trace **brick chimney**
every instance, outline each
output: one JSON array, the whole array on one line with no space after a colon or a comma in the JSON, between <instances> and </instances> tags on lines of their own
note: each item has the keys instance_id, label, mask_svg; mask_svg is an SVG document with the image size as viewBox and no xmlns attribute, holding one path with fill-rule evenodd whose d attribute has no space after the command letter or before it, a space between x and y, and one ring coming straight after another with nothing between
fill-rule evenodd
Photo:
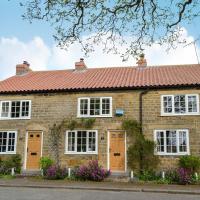
<instances>
[{"instance_id":1,"label":"brick chimney","mask_svg":"<svg viewBox=\"0 0 200 200\"><path fill-rule=\"evenodd\" d=\"M23 75L33 70L30 69L30 65L27 61L23 61L23 64L17 64L16 67L16 75Z\"/></svg>"},{"instance_id":2,"label":"brick chimney","mask_svg":"<svg viewBox=\"0 0 200 200\"><path fill-rule=\"evenodd\" d=\"M84 62L84 59L82 58L81 57L79 62L75 62L75 70L79 71L87 69L87 67Z\"/></svg>"},{"instance_id":3,"label":"brick chimney","mask_svg":"<svg viewBox=\"0 0 200 200\"><path fill-rule=\"evenodd\" d=\"M140 54L139 58L137 62L139 68L145 68L147 66L147 62L145 58L145 54Z\"/></svg>"}]
</instances>

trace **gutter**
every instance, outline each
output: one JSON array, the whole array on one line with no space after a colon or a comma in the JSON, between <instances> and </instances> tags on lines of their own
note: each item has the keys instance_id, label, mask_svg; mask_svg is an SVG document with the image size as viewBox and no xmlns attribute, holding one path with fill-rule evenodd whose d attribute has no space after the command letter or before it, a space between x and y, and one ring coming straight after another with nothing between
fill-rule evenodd
<instances>
[{"instance_id":1,"label":"gutter","mask_svg":"<svg viewBox=\"0 0 200 200\"><path fill-rule=\"evenodd\" d=\"M0 95L6 95L27 94L35 94L48 93L52 93L69 92L92 92L97 91L95 92L102 91L114 91L133 90L142 90L140 89L147 90L151 90L170 89L179 89L177 90L184 89L189 89L193 88L200 89L200 84L193 84L191 85L187 84L184 84L180 85L174 85L152 86L146 86L126 87L111 87L93 88L82 88L84 89L78 88L60 89L56 89L32 90L28 90L10 91L0 91ZM1 89L1 85L0 87Z\"/></svg>"}]
</instances>

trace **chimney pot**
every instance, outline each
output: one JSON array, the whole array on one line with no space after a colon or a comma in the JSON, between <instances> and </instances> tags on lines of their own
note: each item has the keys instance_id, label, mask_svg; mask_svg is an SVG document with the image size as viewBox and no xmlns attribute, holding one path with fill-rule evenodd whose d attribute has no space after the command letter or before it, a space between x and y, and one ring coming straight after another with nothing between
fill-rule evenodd
<instances>
[{"instance_id":1,"label":"chimney pot","mask_svg":"<svg viewBox=\"0 0 200 200\"><path fill-rule=\"evenodd\" d=\"M33 70L30 69L30 65L27 61L23 61L23 64L17 64L16 67L16 75L22 75L26 74L31 71Z\"/></svg>"},{"instance_id":2,"label":"chimney pot","mask_svg":"<svg viewBox=\"0 0 200 200\"><path fill-rule=\"evenodd\" d=\"M25 65L30 66L30 65L27 61L23 61L24 66Z\"/></svg>"},{"instance_id":3,"label":"chimney pot","mask_svg":"<svg viewBox=\"0 0 200 200\"><path fill-rule=\"evenodd\" d=\"M142 53L142 55L141 53L137 62L139 68L145 68L147 66L147 62L145 58L145 54Z\"/></svg>"},{"instance_id":4,"label":"chimney pot","mask_svg":"<svg viewBox=\"0 0 200 200\"><path fill-rule=\"evenodd\" d=\"M81 57L79 62L75 62L75 70L79 71L84 70L88 69L87 68L87 67L84 62L84 59L82 58Z\"/></svg>"}]
</instances>

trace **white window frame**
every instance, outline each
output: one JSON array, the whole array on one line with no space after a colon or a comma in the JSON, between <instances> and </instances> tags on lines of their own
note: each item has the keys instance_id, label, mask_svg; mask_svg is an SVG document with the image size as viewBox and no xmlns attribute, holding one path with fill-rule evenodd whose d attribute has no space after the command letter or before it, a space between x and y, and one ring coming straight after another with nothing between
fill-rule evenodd
<instances>
[{"instance_id":1,"label":"white window frame","mask_svg":"<svg viewBox=\"0 0 200 200\"><path fill-rule=\"evenodd\" d=\"M66 131L65 144L65 154L98 154L98 131L96 130L68 130ZM86 140L86 152L77 152L77 132L80 131L86 131L87 136L85 137L87 137ZM96 142L95 140L96 150L94 151L90 151L88 150L89 140L88 138L89 132L95 132L96 134ZM68 133L71 132L75 132L75 151L68 151Z\"/></svg>"},{"instance_id":2,"label":"white window frame","mask_svg":"<svg viewBox=\"0 0 200 200\"><path fill-rule=\"evenodd\" d=\"M197 94L177 94L173 95L161 95L161 116L173 116L188 115L198 115L200 114L199 109L199 95ZM186 112L184 113L175 113L175 110L174 97L178 95L184 95L186 100L185 101L186 105L185 109L186 107ZM197 112L188 112L188 97L190 96L196 96L197 104ZM168 96L172 97L172 111L173 112L169 113L164 112L164 97L170 97Z\"/></svg>"},{"instance_id":3,"label":"white window frame","mask_svg":"<svg viewBox=\"0 0 200 200\"><path fill-rule=\"evenodd\" d=\"M83 118L86 117L84 118L101 117L112 117L112 97L80 97L82 98L78 98L77 114L77 117ZM100 115L90 115L90 99L92 99L93 98L99 98L100 100ZM102 114L102 99L110 99L110 113L108 114ZM81 114L80 109L80 107L81 103L80 105L81 100L85 100L86 98L88 101L88 106L87 113L89 114L85 115Z\"/></svg>"},{"instance_id":4,"label":"white window frame","mask_svg":"<svg viewBox=\"0 0 200 200\"><path fill-rule=\"evenodd\" d=\"M186 155L190 155L190 151L189 138L189 130L187 129L167 129L163 130L154 130L154 141L156 144L157 140L157 132L164 132L164 152L157 152L156 148L155 147L155 152L154 150L155 155L179 155L177 156ZM166 136L166 132L168 131L176 131L177 151L176 153L171 153L167 152ZM185 152L179 152L179 132L182 132L180 131L185 131L186 133L187 145L186 143L187 148L187 151Z\"/></svg>"},{"instance_id":5,"label":"white window frame","mask_svg":"<svg viewBox=\"0 0 200 200\"><path fill-rule=\"evenodd\" d=\"M21 119L31 119L31 110L32 104L31 100L12 100L10 101L6 100L2 100L4 101L0 101L0 120L6 120ZM20 116L18 117L11 117L11 110L12 102L16 102L16 101L20 102ZM4 102L8 102L9 104L9 110L8 117L1 117L2 109L2 105ZM22 116L22 103L25 102L29 102L29 116Z\"/></svg>"},{"instance_id":6,"label":"white window frame","mask_svg":"<svg viewBox=\"0 0 200 200\"><path fill-rule=\"evenodd\" d=\"M17 140L17 131L8 131L0 130L0 132L7 132L7 139L6 143L7 141L6 148L6 152L0 152L0 155L7 154L16 154ZM8 137L9 133L15 133L15 140L14 151L8 151Z\"/></svg>"}]
</instances>

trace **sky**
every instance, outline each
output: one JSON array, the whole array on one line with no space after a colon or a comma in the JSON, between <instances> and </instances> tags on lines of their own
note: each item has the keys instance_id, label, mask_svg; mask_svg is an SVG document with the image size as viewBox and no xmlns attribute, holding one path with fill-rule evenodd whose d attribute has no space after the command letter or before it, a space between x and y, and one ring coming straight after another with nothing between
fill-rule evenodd
<instances>
[{"instance_id":1,"label":"sky","mask_svg":"<svg viewBox=\"0 0 200 200\"><path fill-rule=\"evenodd\" d=\"M77 44L71 45L68 51L62 50L57 47L52 35L54 32L53 28L47 23L38 21L31 24L27 21L23 20L21 16L24 12L23 8L19 6L19 0L1 0L0 3L0 66L0 81L15 74L15 70L16 64L20 64L25 60L29 62L32 70L46 70L69 69L74 68L74 63L84 56L83 52L81 52L81 47ZM197 59L193 45L189 45L186 47L180 47L175 50L171 50L170 52L166 52L166 47L154 45L150 48L146 48L145 54L148 65L157 65L180 64L193 64L197 63ZM120 66L135 66L137 61L131 58L126 62L123 62L120 56L111 53L107 54L101 51L101 46L97 46L95 52L88 57L85 57L85 62L88 67L97 67ZM200 18L189 25L184 25L184 35L187 39L188 43L199 37L200 33ZM197 52L200 59L200 41L197 41Z\"/></svg>"}]
</instances>

